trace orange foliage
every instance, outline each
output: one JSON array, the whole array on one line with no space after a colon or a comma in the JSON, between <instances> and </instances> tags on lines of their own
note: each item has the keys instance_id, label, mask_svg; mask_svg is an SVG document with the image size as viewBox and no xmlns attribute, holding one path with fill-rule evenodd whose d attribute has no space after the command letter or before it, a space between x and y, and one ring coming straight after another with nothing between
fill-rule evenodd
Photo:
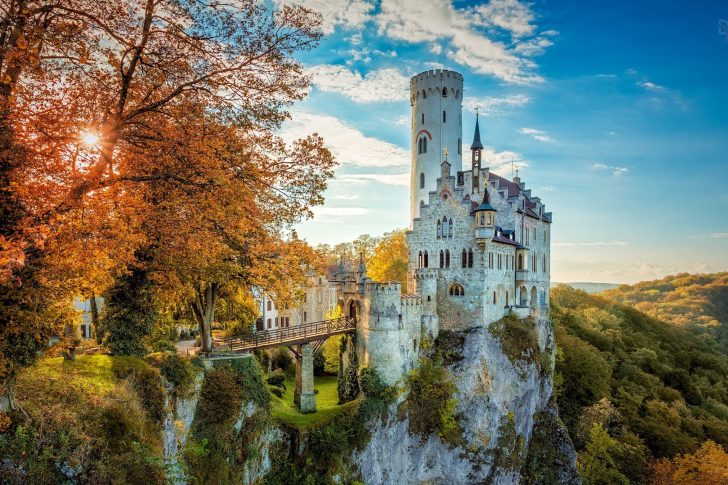
<instances>
[{"instance_id":1,"label":"orange foliage","mask_svg":"<svg viewBox=\"0 0 728 485\"><path fill-rule=\"evenodd\" d=\"M728 483L728 455L721 446L711 441L706 441L696 453L692 454L678 455L671 460L667 459L658 460L650 466L651 485L724 485Z\"/></svg>"}]
</instances>

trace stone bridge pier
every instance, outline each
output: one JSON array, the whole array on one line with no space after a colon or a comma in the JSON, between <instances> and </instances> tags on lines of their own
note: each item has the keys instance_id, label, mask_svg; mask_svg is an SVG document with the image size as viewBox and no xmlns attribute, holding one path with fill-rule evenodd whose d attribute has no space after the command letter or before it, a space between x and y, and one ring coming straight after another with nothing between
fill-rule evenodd
<instances>
[{"instance_id":1,"label":"stone bridge pier","mask_svg":"<svg viewBox=\"0 0 728 485\"><path fill-rule=\"evenodd\" d=\"M307 344L297 345L294 353L296 362L294 402L299 408L301 413L311 413L316 411L316 406L314 386L314 377L313 366L314 352L311 344Z\"/></svg>"}]
</instances>

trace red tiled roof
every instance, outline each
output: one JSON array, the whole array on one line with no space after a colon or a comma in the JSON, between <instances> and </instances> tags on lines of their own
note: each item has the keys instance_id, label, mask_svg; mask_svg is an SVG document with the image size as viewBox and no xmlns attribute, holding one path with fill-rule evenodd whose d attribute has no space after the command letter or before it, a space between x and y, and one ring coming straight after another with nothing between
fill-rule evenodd
<instances>
[{"instance_id":1,"label":"red tiled roof","mask_svg":"<svg viewBox=\"0 0 728 485\"><path fill-rule=\"evenodd\" d=\"M327 268L327 276L329 279L333 279L338 270L338 266L339 265L336 264L332 265L328 265Z\"/></svg>"},{"instance_id":2,"label":"red tiled roof","mask_svg":"<svg viewBox=\"0 0 728 485\"><path fill-rule=\"evenodd\" d=\"M540 219L540 215L539 217L531 208L527 208L526 211L526 215L537 219Z\"/></svg>"},{"instance_id":3,"label":"red tiled roof","mask_svg":"<svg viewBox=\"0 0 728 485\"><path fill-rule=\"evenodd\" d=\"M501 236L494 236L492 241L496 242L513 245L518 246L519 244L517 242L505 237Z\"/></svg>"},{"instance_id":4,"label":"red tiled roof","mask_svg":"<svg viewBox=\"0 0 728 485\"><path fill-rule=\"evenodd\" d=\"M489 181L495 180L499 180L499 187L502 188L507 187L508 191L508 198L517 196L520 192L520 187L516 184L506 179L491 172L489 172Z\"/></svg>"}]
</instances>

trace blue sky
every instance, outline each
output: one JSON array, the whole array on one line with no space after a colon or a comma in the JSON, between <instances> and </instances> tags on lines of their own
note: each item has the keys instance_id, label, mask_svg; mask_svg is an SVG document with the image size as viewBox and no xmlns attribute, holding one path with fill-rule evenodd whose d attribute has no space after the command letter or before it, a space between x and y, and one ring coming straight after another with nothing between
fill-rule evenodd
<instances>
[{"instance_id":1,"label":"blue sky","mask_svg":"<svg viewBox=\"0 0 728 485\"><path fill-rule=\"evenodd\" d=\"M463 138L469 142L475 121L474 106L480 106L485 165L509 178L511 158L519 165L521 178L555 215L552 230L552 280L630 283L680 272L728 271L728 45L724 23L728 28L728 2L612 1L608 2L491 0L483 3L441 0L294 0L323 14L327 36L318 49L300 56L314 80L309 99L294 106L291 119L281 133L291 139L316 131L322 135L340 163L323 207L317 209L315 218L300 225L297 232L313 244L345 242L365 233L376 235L409 225L410 116L409 77L425 70L444 67L462 73L465 79ZM463 168L469 168L469 155L465 149Z\"/></svg>"}]
</instances>

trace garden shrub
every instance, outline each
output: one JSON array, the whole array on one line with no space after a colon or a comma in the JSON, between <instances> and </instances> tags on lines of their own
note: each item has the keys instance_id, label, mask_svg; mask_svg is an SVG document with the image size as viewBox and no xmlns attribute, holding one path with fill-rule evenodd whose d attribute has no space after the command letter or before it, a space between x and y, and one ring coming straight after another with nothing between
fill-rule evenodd
<instances>
[{"instance_id":1,"label":"garden shrub","mask_svg":"<svg viewBox=\"0 0 728 485\"><path fill-rule=\"evenodd\" d=\"M267 378L266 382L270 385L279 387L285 390L286 388L284 382L286 378L285 374L281 370L277 370Z\"/></svg>"},{"instance_id":2,"label":"garden shrub","mask_svg":"<svg viewBox=\"0 0 728 485\"><path fill-rule=\"evenodd\" d=\"M152 348L154 352L163 352L168 351L173 353L177 353L177 349L175 345L171 341L167 340L158 340L152 344Z\"/></svg>"},{"instance_id":3,"label":"garden shrub","mask_svg":"<svg viewBox=\"0 0 728 485\"><path fill-rule=\"evenodd\" d=\"M116 357L112 360L111 367L111 371L117 378L124 379L128 379L139 394L145 407L151 416L158 421L162 421L164 414L164 392L160 380L160 374L151 366L145 361L135 357L128 356L124 357Z\"/></svg>"},{"instance_id":4,"label":"garden shrub","mask_svg":"<svg viewBox=\"0 0 728 485\"><path fill-rule=\"evenodd\" d=\"M343 404L351 401L357 398L360 393L358 375L358 359L356 353L356 334L351 335L344 335L340 342L340 355L337 388L339 399L339 404Z\"/></svg>"}]
</instances>

